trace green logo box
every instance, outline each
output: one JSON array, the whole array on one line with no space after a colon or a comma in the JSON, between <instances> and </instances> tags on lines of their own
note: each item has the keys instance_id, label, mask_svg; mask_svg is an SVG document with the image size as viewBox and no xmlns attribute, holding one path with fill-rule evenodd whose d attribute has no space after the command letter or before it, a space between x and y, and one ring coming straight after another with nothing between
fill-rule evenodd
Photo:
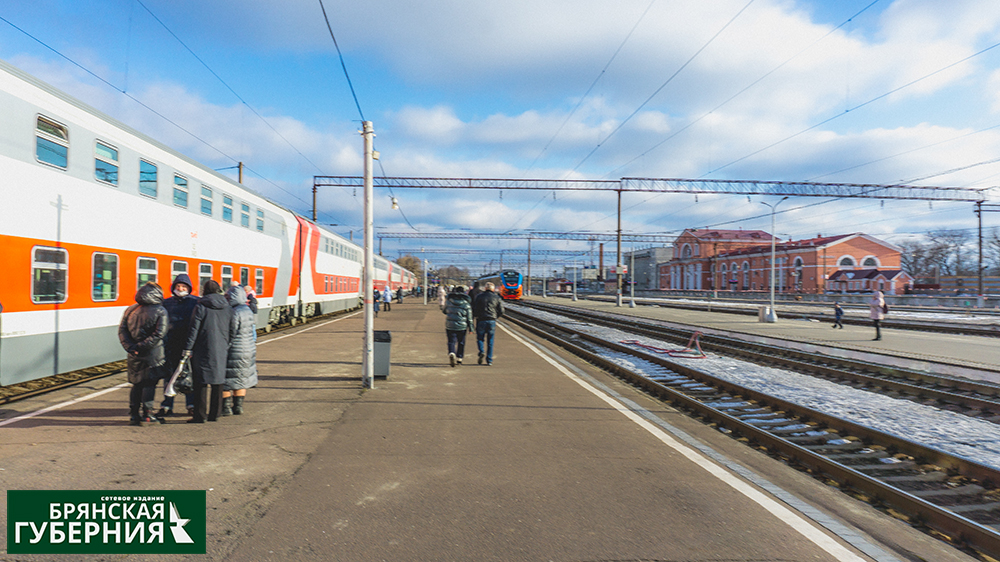
<instances>
[{"instance_id":1,"label":"green logo box","mask_svg":"<svg viewBox=\"0 0 1000 562\"><path fill-rule=\"evenodd\" d=\"M202 490L161 490L149 491L75 490L41 491L7 490L7 552L13 554L206 554L206 492Z\"/></svg>"}]
</instances>

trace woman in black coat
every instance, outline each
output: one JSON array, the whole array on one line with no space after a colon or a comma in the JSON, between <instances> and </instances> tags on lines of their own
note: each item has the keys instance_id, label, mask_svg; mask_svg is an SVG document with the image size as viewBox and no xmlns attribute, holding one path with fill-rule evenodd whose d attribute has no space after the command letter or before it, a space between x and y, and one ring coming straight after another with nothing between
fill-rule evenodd
<instances>
[{"instance_id":1,"label":"woman in black coat","mask_svg":"<svg viewBox=\"0 0 1000 562\"><path fill-rule=\"evenodd\" d=\"M168 327L168 314L162 305L163 293L159 286L149 281L139 289L135 297L136 304L130 306L123 315L119 328L119 337L121 345L127 352L128 381L133 384L130 394L130 425L140 426L143 421L151 421L149 413L153 406L156 385L159 379L163 377L162 368L165 362L164 340ZM163 423L163 417L156 417L158 423Z\"/></svg>"},{"instance_id":2,"label":"woman in black coat","mask_svg":"<svg viewBox=\"0 0 1000 562\"><path fill-rule=\"evenodd\" d=\"M194 415L187 423L202 423L206 421L216 421L222 407L222 386L225 382L228 350L232 339L232 309L222 293L220 285L213 279L204 284L204 294L193 311L184 356L190 358L194 383L195 407ZM209 399L209 387L212 392Z\"/></svg>"}]
</instances>

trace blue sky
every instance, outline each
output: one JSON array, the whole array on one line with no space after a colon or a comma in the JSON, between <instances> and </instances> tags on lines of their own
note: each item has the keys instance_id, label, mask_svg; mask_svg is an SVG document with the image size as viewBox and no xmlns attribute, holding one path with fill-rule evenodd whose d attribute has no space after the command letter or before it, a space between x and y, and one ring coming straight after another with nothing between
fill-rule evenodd
<instances>
[{"instance_id":1,"label":"blue sky","mask_svg":"<svg viewBox=\"0 0 1000 562\"><path fill-rule=\"evenodd\" d=\"M926 185L988 187L1000 183L1000 164L976 164L1000 158L1000 116L1000 46L853 111L846 111L1000 43L1000 4L992 0L667 0L462 2L455 0L350 2L323 0L366 119L373 121L387 175L559 179L631 176L890 183L931 176ZM242 159L254 172L245 183L280 203L307 215L313 175L361 175L360 120L317 0L196 2L187 0L34 1L4 3L0 18L0 57L212 167L225 168ZM615 230L613 194L514 192L396 190L403 214L390 208L389 193L377 192L376 225L387 232L428 231ZM800 198L784 203L777 230L780 237L800 237L862 231L897 242L932 229L975 227L970 204L852 200L798 209L817 200ZM770 229L760 198L676 195L625 194L625 229L639 233L666 233L726 223L729 228ZM359 227L361 206L352 190L326 189L320 193L320 222ZM419 247L523 247L523 242L385 240L383 251ZM103 84L10 25L18 27L115 86ZM172 125L115 90L125 90L179 125ZM750 154L834 116L832 121L745 159ZM578 250L588 245L561 240L536 246ZM586 158L618 126L620 130Z\"/></svg>"}]
</instances>

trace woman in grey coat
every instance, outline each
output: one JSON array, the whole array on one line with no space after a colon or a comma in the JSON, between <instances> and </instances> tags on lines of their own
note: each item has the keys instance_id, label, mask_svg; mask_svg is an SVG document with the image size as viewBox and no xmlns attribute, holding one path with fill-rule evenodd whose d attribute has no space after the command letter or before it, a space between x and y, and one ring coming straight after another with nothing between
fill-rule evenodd
<instances>
[{"instance_id":1,"label":"woman in grey coat","mask_svg":"<svg viewBox=\"0 0 1000 562\"><path fill-rule=\"evenodd\" d=\"M222 292L220 285L215 280L209 280L204 284L203 295L193 310L187 342L182 356L190 358L194 383L195 405L194 415L187 423L204 423L204 421L216 421L222 407L222 387L225 382L228 350L232 338L231 329L233 312Z\"/></svg>"},{"instance_id":2,"label":"woman in grey coat","mask_svg":"<svg viewBox=\"0 0 1000 562\"><path fill-rule=\"evenodd\" d=\"M258 381L256 365L256 328L254 315L247 303L246 291L240 285L234 285L226 292L226 298L233 311L231 332L232 336L228 353L224 387L222 416L241 415L243 411L243 403L248 388L255 387Z\"/></svg>"},{"instance_id":3,"label":"woman in grey coat","mask_svg":"<svg viewBox=\"0 0 1000 562\"><path fill-rule=\"evenodd\" d=\"M449 359L450 366L454 367L456 363L461 364L463 360L466 334L472 331L474 325L471 300L462 286L456 286L447 297L443 312L446 316L445 324L448 343Z\"/></svg>"}]
</instances>

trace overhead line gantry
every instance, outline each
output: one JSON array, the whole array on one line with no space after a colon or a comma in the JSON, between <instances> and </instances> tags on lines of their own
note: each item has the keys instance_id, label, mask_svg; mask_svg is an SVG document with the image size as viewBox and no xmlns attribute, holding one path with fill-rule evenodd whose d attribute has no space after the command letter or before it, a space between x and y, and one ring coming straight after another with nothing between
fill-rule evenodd
<instances>
[{"instance_id":1,"label":"overhead line gantry","mask_svg":"<svg viewBox=\"0 0 1000 562\"><path fill-rule=\"evenodd\" d=\"M887 184L862 184L708 179L644 178L626 177L616 180L565 179L561 180L481 178L383 177L370 178L374 187L398 188L438 189L542 190L547 191L612 191L617 193L618 213L617 260L621 262L621 197L623 192L713 194L889 199L944 201L981 202L985 200L987 188L973 188ZM315 176L313 188L313 220L316 220L316 196L318 187L364 187L365 179L359 176ZM617 263L617 305L621 307L622 293L621 263Z\"/></svg>"}]
</instances>

